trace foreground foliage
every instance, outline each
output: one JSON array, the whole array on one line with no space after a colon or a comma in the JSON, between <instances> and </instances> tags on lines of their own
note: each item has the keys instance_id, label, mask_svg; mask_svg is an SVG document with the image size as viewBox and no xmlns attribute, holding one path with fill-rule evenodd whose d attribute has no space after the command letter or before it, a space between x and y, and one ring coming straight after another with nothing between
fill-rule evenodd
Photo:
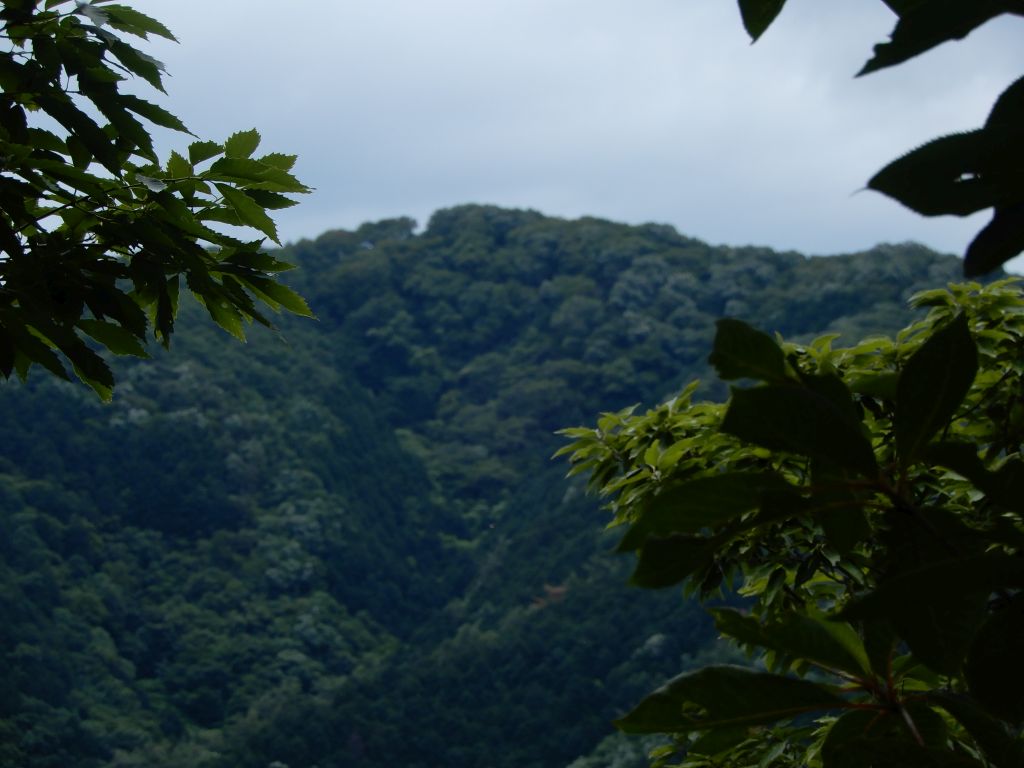
<instances>
[{"instance_id":1,"label":"foreground foliage","mask_svg":"<svg viewBox=\"0 0 1024 768\"><path fill-rule=\"evenodd\" d=\"M8 0L0 6L0 194L0 374L25 376L36 363L60 378L69 378L60 354L70 362L76 375L106 400L111 396L114 378L98 347L115 354L144 357L149 328L165 346L171 341L181 283L205 306L213 321L241 339L246 321L271 325L260 307L309 315L305 301L275 278L290 266L260 251L266 237L278 242L275 226L267 212L296 204L289 194L309 192L290 172L296 157L277 153L255 155L261 139L255 130L236 133L223 142L196 141L162 161L156 154L148 125L188 134L182 121L164 108L122 90L128 79L138 78L163 92L162 64L126 41L126 36L175 38L163 24L123 4L61 0ZM242 227L247 240L227 234L220 223Z\"/></svg>"},{"instance_id":2,"label":"foreground foliage","mask_svg":"<svg viewBox=\"0 0 1024 768\"><path fill-rule=\"evenodd\" d=\"M628 527L618 548L638 555L633 584L655 588L682 583L705 599L735 592L741 602L709 609L719 631L762 659L764 670L719 665L680 675L647 697L617 724L626 732L674 732L676 742L657 754L657 764L694 766L1021 766L1024 758L1020 729L1024 714L1024 593L1024 456L1024 298L1012 280L986 287L970 284L919 293L912 304L930 309L928 316L891 338L870 338L850 348L833 349L831 335L805 345L781 342L737 320L720 320L710 360L724 380L737 381L726 404L691 401L694 384L664 405L641 415L628 410L604 415L595 427L566 430L574 473L590 472L591 484L610 498L615 524Z\"/></svg>"},{"instance_id":3,"label":"foreground foliage","mask_svg":"<svg viewBox=\"0 0 1024 768\"><path fill-rule=\"evenodd\" d=\"M987 274L1024 250L1024 76L1009 86L995 103L984 125L976 130L937 138L893 161L870 179L868 187L895 199L924 216L949 215L963 216L991 208L992 220L976 236L965 253L964 272L967 277ZM990 20L1006 15L1024 17L1024 3L1019 0L973 0L964 3L945 0L882 0L899 19L888 41L877 45L858 76L901 64L946 42L962 39ZM756 41L770 26L785 6L786 0L738 0L746 32Z\"/></svg>"}]
</instances>

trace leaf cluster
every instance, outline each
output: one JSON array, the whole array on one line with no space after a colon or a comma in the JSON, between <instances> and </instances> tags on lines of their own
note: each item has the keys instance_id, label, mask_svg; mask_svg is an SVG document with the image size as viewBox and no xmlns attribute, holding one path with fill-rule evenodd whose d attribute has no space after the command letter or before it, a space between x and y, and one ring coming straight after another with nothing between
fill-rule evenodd
<instances>
[{"instance_id":1,"label":"leaf cluster","mask_svg":"<svg viewBox=\"0 0 1024 768\"><path fill-rule=\"evenodd\" d=\"M965 253L964 272L967 277L989 273L1024 250L1024 77L1011 84L996 101L984 125L976 130L935 139L888 164L870 179L868 187L895 199L922 215L967 215L991 208L992 219L976 236ZM873 55L865 64L857 76L900 64L945 42L961 39L986 22L1004 15L1024 16L1024 5L1018 0L974 0L965 3L946 0L883 0L898 19L889 41L875 45ZM744 26L754 40L760 38L782 10L786 0L738 0Z\"/></svg>"},{"instance_id":2,"label":"leaf cluster","mask_svg":"<svg viewBox=\"0 0 1024 768\"><path fill-rule=\"evenodd\" d=\"M1024 298L1013 280L983 286L972 284L919 293L912 302L931 311L892 339L874 337L847 349L832 348L832 336L804 345L785 343L736 320L720 320L710 360L722 378L736 382L727 403L691 403L693 388L648 413L605 414L595 427L565 430L573 473L589 472L592 487L609 498L615 525L627 528L618 548L638 556L632 583L646 588L682 583L705 598L736 592L744 608L722 607L710 611L720 632L761 657L766 672L717 666L680 676L653 693L618 724L632 732L677 732L684 766L704 765L709 756L730 755L768 726L782 733L786 749L762 765L1023 765L1024 751L1019 729L1024 719L1024 667L1021 662L1024 523L1024 402Z\"/></svg>"},{"instance_id":3,"label":"leaf cluster","mask_svg":"<svg viewBox=\"0 0 1024 768\"><path fill-rule=\"evenodd\" d=\"M290 173L296 157L273 153L255 156L261 138L255 130L236 133L223 143L198 140L161 162L154 149L151 126L188 134L183 122L162 107L122 90L127 79L139 78L163 92L163 65L127 41L152 35L174 40L173 35L159 22L127 6L109 2L11 0L0 9L0 140L0 374L25 376L35 363L61 378L69 378L61 356L70 362L76 375L108 400L115 380L97 349L143 357L149 327L164 346L171 341L181 282L204 304L215 323L242 339L245 321L271 325L259 306L310 315L306 302L274 277L288 266L261 251L264 238L279 239L269 212L295 204L291 194L310 191ZM258 231L259 239L234 237L220 223Z\"/></svg>"}]
</instances>

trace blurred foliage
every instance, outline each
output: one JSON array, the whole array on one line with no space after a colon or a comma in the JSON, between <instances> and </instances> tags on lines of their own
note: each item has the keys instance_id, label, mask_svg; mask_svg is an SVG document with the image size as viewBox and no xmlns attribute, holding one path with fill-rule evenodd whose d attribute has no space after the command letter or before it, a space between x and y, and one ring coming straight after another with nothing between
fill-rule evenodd
<instances>
[{"instance_id":1,"label":"blurred foliage","mask_svg":"<svg viewBox=\"0 0 1024 768\"><path fill-rule=\"evenodd\" d=\"M979 129L936 138L888 164L871 178L867 186L896 200L924 216L951 215L963 216L990 209L993 219L979 231L965 252L964 273L968 278L989 273L1024 251L1024 76L1010 85L997 99L984 125ZM1024 16L1024 5L1018 0L975 0L955 3L950 0L882 0L898 18L888 41L874 45L873 54L860 71L859 76L904 63L946 42L962 39L987 22L1003 16ZM786 0L737 0L744 25L754 42L763 35L785 6Z\"/></svg>"},{"instance_id":2,"label":"blurred foliage","mask_svg":"<svg viewBox=\"0 0 1024 768\"><path fill-rule=\"evenodd\" d=\"M772 325L798 340L832 330L854 338L906 324L910 294L956 278L959 262L915 246L884 246L853 256L813 259L756 248L715 248L658 225L631 227L593 219L565 221L530 212L471 206L438 212L421 233L405 218L326 234L273 254L300 265L289 285L308 299L320 321L281 320L279 335L257 329L246 344L226 344L198 305L183 301L174 350L151 348L151 360L112 359L119 385L113 403L104 405L87 390L46 376L0 387L0 414L6 426L0 471L0 669L0 765L264 768L276 761L294 768L390 765L557 766L624 753L611 742L588 758L630 704L675 671L736 659L697 607L668 592L640 601L624 586L626 562L609 554L613 539L595 527L596 506L549 456L561 443L552 430L604 407L659 402L693 376L709 376L706 352L723 311Z\"/></svg>"}]
</instances>

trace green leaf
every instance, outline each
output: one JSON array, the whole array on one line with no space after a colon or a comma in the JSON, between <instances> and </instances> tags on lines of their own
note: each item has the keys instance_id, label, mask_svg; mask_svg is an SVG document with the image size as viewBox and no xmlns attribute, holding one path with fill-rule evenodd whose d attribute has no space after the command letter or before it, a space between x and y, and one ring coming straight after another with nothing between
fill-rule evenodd
<instances>
[{"instance_id":1,"label":"green leaf","mask_svg":"<svg viewBox=\"0 0 1024 768\"><path fill-rule=\"evenodd\" d=\"M246 339L241 315L231 303L217 296L207 297L197 293L197 297L206 308L210 316L216 324L243 343Z\"/></svg>"},{"instance_id":2,"label":"green leaf","mask_svg":"<svg viewBox=\"0 0 1024 768\"><path fill-rule=\"evenodd\" d=\"M141 77L162 92L165 92L162 82L161 74L165 69L163 63L149 55L120 40L108 37L108 47L112 54L132 73Z\"/></svg>"},{"instance_id":3,"label":"green leaf","mask_svg":"<svg viewBox=\"0 0 1024 768\"><path fill-rule=\"evenodd\" d=\"M785 0L739 0L739 6L744 26L754 42L765 32L781 11L785 4Z\"/></svg>"},{"instance_id":4,"label":"green leaf","mask_svg":"<svg viewBox=\"0 0 1024 768\"><path fill-rule=\"evenodd\" d=\"M1018 727L1024 719L1024 594L1018 593L988 617L974 638L968 654L965 670L968 688L972 696L993 715Z\"/></svg>"},{"instance_id":5,"label":"green leaf","mask_svg":"<svg viewBox=\"0 0 1024 768\"><path fill-rule=\"evenodd\" d=\"M259 133L254 129L246 131L237 132L228 138L224 146L227 158L247 159L251 157L253 153L259 146L261 138Z\"/></svg>"},{"instance_id":6,"label":"green leaf","mask_svg":"<svg viewBox=\"0 0 1024 768\"><path fill-rule=\"evenodd\" d=\"M187 128L181 120L168 111L156 105L137 97L130 95L122 95L118 98L126 108L144 117L151 122L157 125L181 132L189 133Z\"/></svg>"},{"instance_id":7,"label":"green leaf","mask_svg":"<svg viewBox=\"0 0 1024 768\"><path fill-rule=\"evenodd\" d=\"M174 178L185 178L193 175L193 169L192 164L176 151L172 151L168 159L166 166L166 172L169 177Z\"/></svg>"},{"instance_id":8,"label":"green leaf","mask_svg":"<svg viewBox=\"0 0 1024 768\"><path fill-rule=\"evenodd\" d=\"M315 317L304 299L292 289L272 279L252 276L243 278L243 282L247 285L262 298L271 304L277 304L296 315L313 318Z\"/></svg>"},{"instance_id":9,"label":"green leaf","mask_svg":"<svg viewBox=\"0 0 1024 768\"><path fill-rule=\"evenodd\" d=\"M897 397L899 376L896 372L884 372L882 373L859 373L851 375L847 382L850 391L856 393L891 401L895 401Z\"/></svg>"},{"instance_id":10,"label":"green leaf","mask_svg":"<svg viewBox=\"0 0 1024 768\"><path fill-rule=\"evenodd\" d=\"M111 351L119 355L130 355L143 358L150 357L142 345L139 338L129 331L116 324L104 321L87 319L79 321L78 326L91 337L102 344Z\"/></svg>"},{"instance_id":11,"label":"green leaf","mask_svg":"<svg viewBox=\"0 0 1024 768\"><path fill-rule=\"evenodd\" d=\"M977 447L972 444L948 441L931 444L924 453L924 457L928 462L949 468L969 480L993 502L1006 509L1024 514L1024 463L1018 458L1010 459L995 472L988 471L977 452Z\"/></svg>"},{"instance_id":12,"label":"green leaf","mask_svg":"<svg viewBox=\"0 0 1024 768\"><path fill-rule=\"evenodd\" d=\"M216 187L230 206L238 216L240 221L261 231L269 237L276 243L280 244L275 224L262 207L242 191L236 189L230 185L217 183Z\"/></svg>"},{"instance_id":13,"label":"green leaf","mask_svg":"<svg viewBox=\"0 0 1024 768\"><path fill-rule=\"evenodd\" d=\"M224 146L212 141L199 141L191 143L188 149L190 162L195 165L212 158L224 152Z\"/></svg>"},{"instance_id":14,"label":"green leaf","mask_svg":"<svg viewBox=\"0 0 1024 768\"><path fill-rule=\"evenodd\" d=\"M257 162L285 171L290 171L298 160L296 155L277 153L270 153L257 158Z\"/></svg>"},{"instance_id":15,"label":"green leaf","mask_svg":"<svg viewBox=\"0 0 1024 768\"><path fill-rule=\"evenodd\" d=\"M810 614L794 613L777 620L762 624L757 619L730 608L710 610L719 631L743 643L774 651L789 658L806 660L830 670L844 671L856 676L871 676L871 666L863 643L851 624Z\"/></svg>"},{"instance_id":16,"label":"green leaf","mask_svg":"<svg viewBox=\"0 0 1024 768\"><path fill-rule=\"evenodd\" d=\"M272 210L278 210L288 208L297 205L298 201L292 199L281 194L260 189L246 189L246 192L254 201L265 209Z\"/></svg>"},{"instance_id":17,"label":"green leaf","mask_svg":"<svg viewBox=\"0 0 1024 768\"><path fill-rule=\"evenodd\" d=\"M626 716L615 723L618 728L628 733L664 733L759 725L810 713L822 713L843 708L847 702L826 687L812 682L729 666L713 666L678 676L646 698Z\"/></svg>"},{"instance_id":18,"label":"green leaf","mask_svg":"<svg viewBox=\"0 0 1024 768\"><path fill-rule=\"evenodd\" d=\"M907 466L918 458L935 433L947 426L969 390L976 376L978 367L977 349L968 327L966 317L961 314L932 334L908 361L900 376L894 427L897 451L903 466Z\"/></svg>"},{"instance_id":19,"label":"green leaf","mask_svg":"<svg viewBox=\"0 0 1024 768\"><path fill-rule=\"evenodd\" d=\"M734 389L721 429L739 438L773 450L784 450L834 464L873 478L877 473L877 466L872 446L856 423L850 421L848 412L827 397L806 387L795 385L768 385L749 389Z\"/></svg>"},{"instance_id":20,"label":"green leaf","mask_svg":"<svg viewBox=\"0 0 1024 768\"><path fill-rule=\"evenodd\" d=\"M117 4L104 4L103 10L111 27L147 39L147 34L151 33L172 41L177 42L170 30L160 22L136 10L126 6Z\"/></svg>"},{"instance_id":21,"label":"green leaf","mask_svg":"<svg viewBox=\"0 0 1024 768\"><path fill-rule=\"evenodd\" d=\"M726 318L716 321L717 331L709 361L716 369L720 378L727 380L747 378L771 382L777 382L786 379L786 366L784 353L772 337L738 320Z\"/></svg>"}]
</instances>

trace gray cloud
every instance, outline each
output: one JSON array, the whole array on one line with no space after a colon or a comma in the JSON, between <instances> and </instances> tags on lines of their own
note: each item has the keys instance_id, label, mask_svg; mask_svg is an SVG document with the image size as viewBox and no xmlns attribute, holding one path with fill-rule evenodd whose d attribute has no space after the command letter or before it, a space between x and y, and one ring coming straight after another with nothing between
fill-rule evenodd
<instances>
[{"instance_id":1,"label":"gray cloud","mask_svg":"<svg viewBox=\"0 0 1024 768\"><path fill-rule=\"evenodd\" d=\"M980 220L925 220L870 192L855 194L881 164L937 134L977 127L1000 91L1024 71L1019 22L994 22L957 45L947 45L908 65L856 80L852 77L893 24L885 5L792 0L776 26L753 48L746 39L733 2L722 0L487 0L377 0L361 3L338 0L214 0L139 0L136 6L166 22L182 43L151 48L171 72L168 103L202 137L222 137L234 130L258 125L269 148L299 153L298 173L318 192L280 218L287 240L387 216L411 215L423 222L438 207L472 201L531 207L557 216L597 215L629 222L660 221L712 242L754 243L818 253L858 250L878 242L916 239L943 250L960 251Z\"/></svg>"}]
</instances>

